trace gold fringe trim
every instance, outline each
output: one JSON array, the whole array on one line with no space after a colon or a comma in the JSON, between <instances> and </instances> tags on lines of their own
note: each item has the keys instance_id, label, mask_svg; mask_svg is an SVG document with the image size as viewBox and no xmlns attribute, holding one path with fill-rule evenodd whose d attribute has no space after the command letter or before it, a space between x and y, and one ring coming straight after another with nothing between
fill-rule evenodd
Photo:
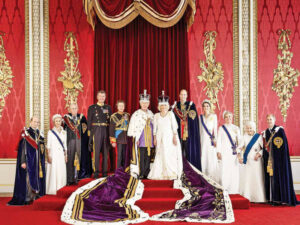
<instances>
[{"instance_id":1,"label":"gold fringe trim","mask_svg":"<svg viewBox=\"0 0 300 225\"><path fill-rule=\"evenodd\" d=\"M187 9L189 7L188 11L186 15L187 26L188 30L194 21L194 16L196 12L196 5L195 0L181 0L176 10L172 14L168 15L159 14L151 7L147 3L142 0L135 1L126 8L123 12L118 15L114 16L107 16L101 8L98 0L84 0L83 3L85 12L87 16L87 20L91 25L94 30L95 26L95 20L96 15L104 25L112 29L119 29L125 26L135 19L136 17L140 15L150 23L155 26L162 28L172 27L184 16Z\"/></svg>"}]
</instances>

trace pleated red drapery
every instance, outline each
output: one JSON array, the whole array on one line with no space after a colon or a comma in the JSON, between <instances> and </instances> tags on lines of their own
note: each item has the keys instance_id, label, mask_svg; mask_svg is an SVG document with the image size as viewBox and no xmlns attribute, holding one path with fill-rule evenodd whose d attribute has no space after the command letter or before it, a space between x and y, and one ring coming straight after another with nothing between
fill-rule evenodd
<instances>
[{"instance_id":1,"label":"pleated red drapery","mask_svg":"<svg viewBox=\"0 0 300 225\"><path fill-rule=\"evenodd\" d=\"M188 51L187 28L187 23L184 16L180 19L178 23L168 28L160 28L152 25L139 15L125 27L118 29L111 29L98 20L95 27L95 102L97 91L102 89L107 92L107 103L113 106L114 111L116 110L115 105L116 101L120 99L125 100L127 105L126 110L131 113L139 108L139 95L145 88L151 95L151 104L150 108L155 112L157 111L157 98L163 89L170 98L170 105L173 101L178 99L180 89L185 89L189 90L189 74ZM176 3L180 0L165 0L164 3L169 3L169 12L166 4L163 5L162 12L169 13L176 8ZM159 7L152 2L151 7ZM126 6L125 0L123 5ZM112 6L111 10L115 9ZM116 14L120 13L117 10Z\"/></svg>"}]
</instances>

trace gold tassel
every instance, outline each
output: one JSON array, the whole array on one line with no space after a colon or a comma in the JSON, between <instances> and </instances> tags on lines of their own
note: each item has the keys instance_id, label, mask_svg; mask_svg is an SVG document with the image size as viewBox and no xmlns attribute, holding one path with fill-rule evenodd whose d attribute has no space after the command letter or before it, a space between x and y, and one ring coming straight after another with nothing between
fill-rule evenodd
<instances>
[{"instance_id":1,"label":"gold tassel","mask_svg":"<svg viewBox=\"0 0 300 225\"><path fill-rule=\"evenodd\" d=\"M75 166L77 171L81 170L80 169L80 165L79 160L77 153L75 153L75 155L74 166Z\"/></svg>"},{"instance_id":2,"label":"gold tassel","mask_svg":"<svg viewBox=\"0 0 300 225\"><path fill-rule=\"evenodd\" d=\"M42 178L43 178L43 173L40 159L39 162L39 177Z\"/></svg>"},{"instance_id":3,"label":"gold tassel","mask_svg":"<svg viewBox=\"0 0 300 225\"><path fill-rule=\"evenodd\" d=\"M147 147L148 156L152 155L151 154L152 137L151 132L150 119L148 119L146 123L145 129L144 130L145 140L145 144Z\"/></svg>"},{"instance_id":4,"label":"gold tassel","mask_svg":"<svg viewBox=\"0 0 300 225\"><path fill-rule=\"evenodd\" d=\"M268 174L269 172L269 176L273 176L273 171L272 164L271 160L268 160L267 171Z\"/></svg>"}]
</instances>

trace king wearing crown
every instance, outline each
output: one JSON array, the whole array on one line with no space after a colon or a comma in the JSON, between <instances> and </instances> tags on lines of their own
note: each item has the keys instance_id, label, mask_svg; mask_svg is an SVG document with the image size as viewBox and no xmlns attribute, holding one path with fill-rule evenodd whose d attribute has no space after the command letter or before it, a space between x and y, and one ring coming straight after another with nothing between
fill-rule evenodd
<instances>
[{"instance_id":1,"label":"king wearing crown","mask_svg":"<svg viewBox=\"0 0 300 225\"><path fill-rule=\"evenodd\" d=\"M128 136L133 137L133 146L131 163L130 167L131 175L135 177L141 178L147 178L150 168L151 153L154 149L153 136L153 118L154 116L151 110L148 109L150 104L150 94L147 94L147 90L144 90L144 93L140 94L140 100L139 100L141 108L133 113L129 124L128 131Z\"/></svg>"}]
</instances>

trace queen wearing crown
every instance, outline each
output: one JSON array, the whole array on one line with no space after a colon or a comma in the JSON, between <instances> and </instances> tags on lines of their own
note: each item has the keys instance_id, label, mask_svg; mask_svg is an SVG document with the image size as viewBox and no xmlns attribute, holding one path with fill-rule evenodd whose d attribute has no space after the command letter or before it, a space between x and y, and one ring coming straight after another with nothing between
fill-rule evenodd
<instances>
[{"instance_id":1,"label":"queen wearing crown","mask_svg":"<svg viewBox=\"0 0 300 225\"><path fill-rule=\"evenodd\" d=\"M177 131L178 127L174 113L171 111L169 111L169 97L164 94L164 91L162 91L162 95L158 98L158 109L160 112L155 114L154 117L153 127L154 143L156 146L156 154L155 159L147 179L160 180L171 180L180 179L182 172L183 168L182 159L182 153Z\"/></svg>"}]
</instances>

